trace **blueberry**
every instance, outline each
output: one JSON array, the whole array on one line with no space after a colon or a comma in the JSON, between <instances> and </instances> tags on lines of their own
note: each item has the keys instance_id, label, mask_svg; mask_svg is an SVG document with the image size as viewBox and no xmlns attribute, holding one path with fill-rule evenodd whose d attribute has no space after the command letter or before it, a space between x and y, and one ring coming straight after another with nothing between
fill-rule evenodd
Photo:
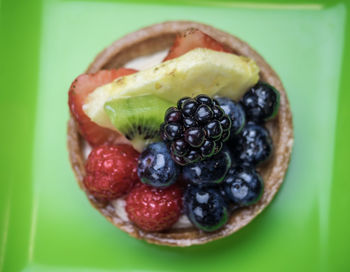
<instances>
[{"instance_id":1,"label":"blueberry","mask_svg":"<svg viewBox=\"0 0 350 272\"><path fill-rule=\"evenodd\" d=\"M187 165L183 169L183 178L188 181L195 184L218 183L222 182L228 170L231 166L231 158L229 153L226 151L218 154L208 159L202 161Z\"/></svg>"},{"instance_id":2,"label":"blueberry","mask_svg":"<svg viewBox=\"0 0 350 272\"><path fill-rule=\"evenodd\" d=\"M184 138L187 143L193 147L198 147L202 145L205 139L205 134L203 130L203 129L196 127L192 127L188 129L187 129L184 134Z\"/></svg>"},{"instance_id":3,"label":"blueberry","mask_svg":"<svg viewBox=\"0 0 350 272\"><path fill-rule=\"evenodd\" d=\"M236 205L237 204L233 205L231 200L228 196L223 185L222 187L221 184L220 184L217 189L225 202L228 208L228 210L231 210L232 205L233 206L238 206Z\"/></svg>"},{"instance_id":4,"label":"blueberry","mask_svg":"<svg viewBox=\"0 0 350 272\"><path fill-rule=\"evenodd\" d=\"M202 124L206 123L211 120L213 116L213 112L209 106L202 104L204 105L199 105L194 115L195 119L200 123Z\"/></svg>"},{"instance_id":5,"label":"blueberry","mask_svg":"<svg viewBox=\"0 0 350 272\"><path fill-rule=\"evenodd\" d=\"M202 94L199 95L195 98L198 103L207 105L211 107L213 105L213 101L212 100L209 96Z\"/></svg>"},{"instance_id":6,"label":"blueberry","mask_svg":"<svg viewBox=\"0 0 350 272\"><path fill-rule=\"evenodd\" d=\"M257 202L261 197L263 190L264 185L261 176L256 172L254 168L242 167L243 166L238 166L230 169L221 185L226 195L230 200L231 202L240 206L246 206L251 205Z\"/></svg>"},{"instance_id":7,"label":"blueberry","mask_svg":"<svg viewBox=\"0 0 350 272\"><path fill-rule=\"evenodd\" d=\"M182 112L184 115L185 116L189 117L193 116L196 111L199 103L192 99L188 99L182 103Z\"/></svg>"},{"instance_id":8,"label":"blueberry","mask_svg":"<svg viewBox=\"0 0 350 272\"><path fill-rule=\"evenodd\" d=\"M170 107L166 112L164 120L166 123L173 122L178 122L182 120L182 115L181 111L174 107Z\"/></svg>"},{"instance_id":9,"label":"blueberry","mask_svg":"<svg viewBox=\"0 0 350 272\"><path fill-rule=\"evenodd\" d=\"M231 162L231 167L235 166L236 164L235 159L230 149L227 144L223 144L222 149L221 147L221 152L224 152L228 154L230 158Z\"/></svg>"},{"instance_id":10,"label":"blueberry","mask_svg":"<svg viewBox=\"0 0 350 272\"><path fill-rule=\"evenodd\" d=\"M239 135L234 138L230 143L230 147L233 154L236 160L241 163L247 165L256 165L267 160L270 156L272 152L273 148L272 140L267 130L261 126L253 124L247 124Z\"/></svg>"},{"instance_id":11,"label":"blueberry","mask_svg":"<svg viewBox=\"0 0 350 272\"><path fill-rule=\"evenodd\" d=\"M246 120L246 125L261 125L261 123L256 121L257 120L248 120L250 119Z\"/></svg>"},{"instance_id":12,"label":"blueberry","mask_svg":"<svg viewBox=\"0 0 350 272\"><path fill-rule=\"evenodd\" d=\"M236 103L236 102L224 97L217 97L216 99L220 106L224 111L230 118L232 122L231 129L231 135L235 135L239 133L245 125L246 119L244 110L240 103Z\"/></svg>"},{"instance_id":13,"label":"blueberry","mask_svg":"<svg viewBox=\"0 0 350 272\"><path fill-rule=\"evenodd\" d=\"M184 200L185 211L191 222L198 228L202 230L207 232L211 232L219 229L227 223L229 217L227 208L226 204L219 191L213 188L205 187L189 186L186 190Z\"/></svg>"},{"instance_id":14,"label":"blueberry","mask_svg":"<svg viewBox=\"0 0 350 272\"><path fill-rule=\"evenodd\" d=\"M139 157L138 166L137 172L140 179L143 183L159 188L166 187L174 183L177 179L179 172L178 167L172 159L168 149L165 143L161 142L156 142L158 143L153 143L146 147Z\"/></svg>"},{"instance_id":15,"label":"blueberry","mask_svg":"<svg viewBox=\"0 0 350 272\"><path fill-rule=\"evenodd\" d=\"M173 140L179 138L183 135L183 128L180 124L176 123L169 123L164 126L164 128L165 134L168 140Z\"/></svg>"},{"instance_id":16,"label":"blueberry","mask_svg":"<svg viewBox=\"0 0 350 272\"><path fill-rule=\"evenodd\" d=\"M278 91L272 86L268 84L263 82L259 82L249 90L245 94L242 99L241 102L244 108L248 118L249 119L260 121L264 121L268 120L272 118L276 115L278 111L280 95Z\"/></svg>"}]
</instances>

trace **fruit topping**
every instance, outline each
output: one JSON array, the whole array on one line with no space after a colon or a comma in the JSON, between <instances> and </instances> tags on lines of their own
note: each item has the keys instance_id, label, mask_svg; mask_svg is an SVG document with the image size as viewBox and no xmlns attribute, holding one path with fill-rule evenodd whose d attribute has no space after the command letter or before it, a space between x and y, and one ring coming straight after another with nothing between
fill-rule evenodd
<instances>
[{"instance_id":1,"label":"fruit topping","mask_svg":"<svg viewBox=\"0 0 350 272\"><path fill-rule=\"evenodd\" d=\"M183 127L180 125L182 124L171 122L173 123L168 123L164 125L164 129L166 137L169 140L174 140L180 138L182 135L183 137Z\"/></svg>"},{"instance_id":2,"label":"fruit topping","mask_svg":"<svg viewBox=\"0 0 350 272\"><path fill-rule=\"evenodd\" d=\"M267 160L270 156L272 152L273 146L272 140L267 130L261 126L249 123L245 126L242 131L230 144L231 150L236 161L242 164L255 166L256 165Z\"/></svg>"},{"instance_id":3,"label":"fruit topping","mask_svg":"<svg viewBox=\"0 0 350 272\"><path fill-rule=\"evenodd\" d=\"M180 99L179 99L177 103L177 108L180 110L182 110L183 103L189 99L191 97L184 97Z\"/></svg>"},{"instance_id":4,"label":"fruit topping","mask_svg":"<svg viewBox=\"0 0 350 272\"><path fill-rule=\"evenodd\" d=\"M115 79L125 75L131 74L138 71L131 69L121 68L117 70L101 70L94 74L83 74L77 77L70 86L68 103L69 105L70 111L75 120L78 124L79 130L82 135L89 144L93 146L97 146L106 143L113 143L122 136L119 133L109 129L103 128L91 121L82 109L85 99L89 93L93 92L99 86L109 83Z\"/></svg>"},{"instance_id":5,"label":"fruit topping","mask_svg":"<svg viewBox=\"0 0 350 272\"><path fill-rule=\"evenodd\" d=\"M206 48L211 49L217 51L226 51L223 46L219 42L197 29L192 28L178 34L176 37L172 47L171 47L167 56L164 61L179 57L187 52L196 48Z\"/></svg>"},{"instance_id":6,"label":"fruit topping","mask_svg":"<svg viewBox=\"0 0 350 272\"><path fill-rule=\"evenodd\" d=\"M182 157L186 155L188 152L189 145L188 144L184 139L178 139L173 142L171 146L171 152L176 156Z\"/></svg>"},{"instance_id":7,"label":"fruit topping","mask_svg":"<svg viewBox=\"0 0 350 272\"><path fill-rule=\"evenodd\" d=\"M165 115L165 117L164 119L166 123L174 122L178 122L182 120L182 115L180 110L176 110L178 109L176 107L172 107L168 109Z\"/></svg>"},{"instance_id":8,"label":"fruit topping","mask_svg":"<svg viewBox=\"0 0 350 272\"><path fill-rule=\"evenodd\" d=\"M187 129L186 128L184 135L184 140L192 147L200 147L203 143L205 139L205 132L202 128L198 127L191 127Z\"/></svg>"},{"instance_id":9,"label":"fruit topping","mask_svg":"<svg viewBox=\"0 0 350 272\"><path fill-rule=\"evenodd\" d=\"M143 150L144 146L155 141L159 140L159 129L160 125L163 121L163 115L167 108L172 105L172 104L167 101L151 95L147 95L145 96L139 96L127 98L121 98L108 101L105 105L105 110L115 128L120 132L124 134L127 139L129 139L134 148L139 151ZM172 133L176 133L173 127Z\"/></svg>"},{"instance_id":10,"label":"fruit topping","mask_svg":"<svg viewBox=\"0 0 350 272\"><path fill-rule=\"evenodd\" d=\"M184 205L185 211L189 218L192 223L197 227L202 230L207 232L211 232L216 230L222 227L227 222L228 218L228 212L226 204L224 200L219 191L213 188L202 186L199 187L195 186L189 186L185 193L184 201Z\"/></svg>"},{"instance_id":11,"label":"fruit topping","mask_svg":"<svg viewBox=\"0 0 350 272\"><path fill-rule=\"evenodd\" d=\"M102 146L93 148L88 157L85 167L86 171L86 175L83 181L86 188L91 194L97 198L104 199L114 199L119 197L128 192L138 180L137 171L137 161L140 154L129 145L123 144L113 146L103 145Z\"/></svg>"},{"instance_id":12,"label":"fruit topping","mask_svg":"<svg viewBox=\"0 0 350 272\"><path fill-rule=\"evenodd\" d=\"M126 211L130 220L140 228L146 231L160 231L168 229L178 220L181 214L182 206L182 191L180 187L176 185L161 189L159 188L154 188L145 184L139 184L128 194L126 201Z\"/></svg>"},{"instance_id":13,"label":"fruit topping","mask_svg":"<svg viewBox=\"0 0 350 272\"><path fill-rule=\"evenodd\" d=\"M231 166L232 163L230 155L228 151L225 149L218 154L208 159L198 162L187 165L183 167L183 179L189 182L197 184L217 184L223 181L227 172Z\"/></svg>"},{"instance_id":14,"label":"fruit topping","mask_svg":"<svg viewBox=\"0 0 350 272\"><path fill-rule=\"evenodd\" d=\"M213 110L210 106L204 104L200 104L197 108L195 114L194 112L194 117L196 121L200 124L204 124L208 122L212 119L214 115Z\"/></svg>"},{"instance_id":15,"label":"fruit topping","mask_svg":"<svg viewBox=\"0 0 350 272\"><path fill-rule=\"evenodd\" d=\"M199 151L197 150L193 150L193 149L189 151L188 154L183 157L185 162L185 164L193 163L197 162L201 159L201 155Z\"/></svg>"},{"instance_id":16,"label":"fruit topping","mask_svg":"<svg viewBox=\"0 0 350 272\"><path fill-rule=\"evenodd\" d=\"M257 202L261 197L263 190L264 185L261 176L256 172L254 168L242 167L243 166L238 166L230 169L227 174L222 184L222 187L224 191L226 196L230 199L231 202L240 206L246 206L251 205Z\"/></svg>"},{"instance_id":17,"label":"fruit topping","mask_svg":"<svg viewBox=\"0 0 350 272\"><path fill-rule=\"evenodd\" d=\"M259 68L253 60L245 57L227 53L221 44L199 30L191 29L178 35L164 62L151 68L139 72L129 69L108 70L79 76L72 84L69 93L69 106L72 114L79 126L82 136L94 147L89 155L85 166L86 172L83 182L87 190L97 199L112 200L129 193L126 197L125 208L130 221L143 230L152 232L167 230L180 219L181 212L185 212L195 227L206 232L216 231L226 224L230 214L236 209L257 203L263 194L264 186L263 180L255 168L260 163L264 162L271 156L273 148L272 139L263 124L277 114L279 105L279 92L267 83L259 82ZM132 145L120 144L121 139L128 140Z\"/></svg>"},{"instance_id":18,"label":"fruit topping","mask_svg":"<svg viewBox=\"0 0 350 272\"><path fill-rule=\"evenodd\" d=\"M215 118L217 119L221 119L221 118L225 113L221 106L220 107L218 106L214 106L213 108L212 106L213 113Z\"/></svg>"},{"instance_id":19,"label":"fruit topping","mask_svg":"<svg viewBox=\"0 0 350 272\"><path fill-rule=\"evenodd\" d=\"M153 143L147 146L145 150L141 154L139 158L138 167L137 173L141 181L146 184L161 188L166 187L172 184L178 179L179 169L175 162L171 158L171 156L167 147L163 142L156 142L158 143Z\"/></svg>"},{"instance_id":20,"label":"fruit topping","mask_svg":"<svg viewBox=\"0 0 350 272\"><path fill-rule=\"evenodd\" d=\"M245 113L243 108L241 104L234 101L228 98L222 97L216 97L216 100L224 111L230 118L232 122L231 129L231 136L238 135L236 134L240 133L244 126L246 121Z\"/></svg>"},{"instance_id":21,"label":"fruit topping","mask_svg":"<svg viewBox=\"0 0 350 272\"><path fill-rule=\"evenodd\" d=\"M220 139L224 130L223 129L221 125L221 121L219 120L211 120L204 126L205 132L207 136L208 139L212 139L215 140ZM226 131L229 131L230 129L231 124L228 124ZM228 120L226 117L226 121Z\"/></svg>"},{"instance_id":22,"label":"fruit topping","mask_svg":"<svg viewBox=\"0 0 350 272\"><path fill-rule=\"evenodd\" d=\"M198 103L197 101L191 98L190 98L186 100L183 100L182 105L181 111L182 111L184 117L192 117L195 113L199 104ZM182 100L181 98L180 100Z\"/></svg>"},{"instance_id":23,"label":"fruit topping","mask_svg":"<svg viewBox=\"0 0 350 272\"><path fill-rule=\"evenodd\" d=\"M197 123L193 118L189 117L184 117L183 120L183 124L185 128L196 127L197 125Z\"/></svg>"},{"instance_id":24,"label":"fruit topping","mask_svg":"<svg viewBox=\"0 0 350 272\"><path fill-rule=\"evenodd\" d=\"M223 111L220 107L215 105L211 98L203 94L193 98L180 99L178 104L182 108L171 107L166 111L165 120L161 127L161 134L164 141L171 145L171 154L175 161L183 165L196 162L202 160L220 152L223 142L229 138L231 123L230 119ZM182 117L177 116L175 123L172 117L169 123L169 116L181 115ZM176 157L183 157L183 161ZM215 115L214 112L221 113Z\"/></svg>"},{"instance_id":25,"label":"fruit topping","mask_svg":"<svg viewBox=\"0 0 350 272\"><path fill-rule=\"evenodd\" d=\"M206 139L200 148L200 152L203 157L208 158L206 157L211 157L214 153L215 152L215 148L216 146L214 141L207 140Z\"/></svg>"},{"instance_id":26,"label":"fruit topping","mask_svg":"<svg viewBox=\"0 0 350 272\"><path fill-rule=\"evenodd\" d=\"M274 117L278 113L280 95L278 91L272 86L264 82L260 82L254 86L249 90L244 95L241 102L245 109L248 119L253 120L257 122L260 122L268 120Z\"/></svg>"},{"instance_id":27,"label":"fruit topping","mask_svg":"<svg viewBox=\"0 0 350 272\"><path fill-rule=\"evenodd\" d=\"M256 84L259 78L259 68L253 60L245 57L227 53L214 51L209 49L197 48L180 57L157 65L153 67L128 76L123 77L98 88L87 97L83 108L85 112L94 122L103 127L107 127L116 130L104 110L104 106L107 101L122 98L133 98L140 96L153 95L170 102L175 106L179 99L188 95L195 96L200 94L204 94L211 97L214 95L226 96L232 99L240 99L246 90ZM195 105L187 105L185 112L189 113L188 117L192 117L196 109ZM182 106L180 110L184 110Z\"/></svg>"}]
</instances>

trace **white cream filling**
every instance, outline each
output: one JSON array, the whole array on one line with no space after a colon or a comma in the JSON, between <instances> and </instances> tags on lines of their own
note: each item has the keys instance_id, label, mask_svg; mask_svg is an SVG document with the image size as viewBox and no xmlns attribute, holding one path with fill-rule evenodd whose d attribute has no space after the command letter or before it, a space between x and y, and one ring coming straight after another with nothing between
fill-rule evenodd
<instances>
[{"instance_id":1,"label":"white cream filling","mask_svg":"<svg viewBox=\"0 0 350 272\"><path fill-rule=\"evenodd\" d=\"M128 62L124 65L127 69L128 68L139 70L144 70L150 68L155 65L161 63L163 59L167 56L169 49L165 49L165 50L160 51L152 54L136 58Z\"/></svg>"},{"instance_id":2,"label":"white cream filling","mask_svg":"<svg viewBox=\"0 0 350 272\"><path fill-rule=\"evenodd\" d=\"M115 200L111 201L111 203L114 208L115 214L119 217L124 221L126 222L130 221L128 217L127 213L125 209L126 203L125 199L121 197Z\"/></svg>"},{"instance_id":3,"label":"white cream filling","mask_svg":"<svg viewBox=\"0 0 350 272\"><path fill-rule=\"evenodd\" d=\"M188 228L192 227L192 224L187 216L188 215L182 214L178 220L172 227L173 229L177 229Z\"/></svg>"},{"instance_id":4,"label":"white cream filling","mask_svg":"<svg viewBox=\"0 0 350 272\"><path fill-rule=\"evenodd\" d=\"M160 51L150 55L139 57L130 61L124 65L125 67L138 70L143 70L151 67L161 62L166 56L168 52L168 48L167 50ZM122 220L125 222L129 222L130 221L126 212L125 207L126 203L125 199L122 197L115 200L111 201L111 205L114 209L115 214ZM180 229L192 227L192 224L189 219L186 215L182 214L176 223L172 227L172 229ZM84 142L83 151L84 157L86 160L91 151L91 148L87 142Z\"/></svg>"},{"instance_id":5,"label":"white cream filling","mask_svg":"<svg viewBox=\"0 0 350 272\"><path fill-rule=\"evenodd\" d=\"M88 143L87 141L83 141L83 148L82 146L83 152L83 156L86 161L88 157L92 149L92 148Z\"/></svg>"}]
</instances>

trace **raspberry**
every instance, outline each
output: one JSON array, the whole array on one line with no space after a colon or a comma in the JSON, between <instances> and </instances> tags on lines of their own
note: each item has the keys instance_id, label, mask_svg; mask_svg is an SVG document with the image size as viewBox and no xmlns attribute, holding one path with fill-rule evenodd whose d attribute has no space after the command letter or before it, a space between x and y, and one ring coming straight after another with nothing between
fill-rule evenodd
<instances>
[{"instance_id":1,"label":"raspberry","mask_svg":"<svg viewBox=\"0 0 350 272\"><path fill-rule=\"evenodd\" d=\"M121 144L119 145L111 146L105 145L94 148L89 155L85 168L86 168L86 175L84 179L84 183L89 192L97 198L106 199L113 199L117 198L131 190L134 184L139 180L137 174L137 161L140 154L130 146L125 144Z\"/></svg>"},{"instance_id":2,"label":"raspberry","mask_svg":"<svg viewBox=\"0 0 350 272\"><path fill-rule=\"evenodd\" d=\"M182 206L182 191L179 186L175 185L162 189L156 188L144 184L136 185L129 194L126 201L126 209L129 219L142 229L148 231L160 231L168 229L177 221L181 214Z\"/></svg>"}]
</instances>

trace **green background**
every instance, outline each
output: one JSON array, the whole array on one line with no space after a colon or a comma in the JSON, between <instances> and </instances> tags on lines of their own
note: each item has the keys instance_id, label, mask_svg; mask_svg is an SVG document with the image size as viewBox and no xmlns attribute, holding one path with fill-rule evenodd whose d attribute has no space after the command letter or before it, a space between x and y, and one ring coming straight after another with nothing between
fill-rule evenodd
<instances>
[{"instance_id":1,"label":"green background","mask_svg":"<svg viewBox=\"0 0 350 272\"><path fill-rule=\"evenodd\" d=\"M22 1L0 0L0 115L1 119L0 200L0 271L212 271L350 271L349 253L350 249L349 145L350 95L350 5L348 1L279 1L275 0L247 2L223 1L63 1ZM227 238L201 246L186 248L173 248L151 245L134 239L114 227L94 210L78 187L69 165L66 147L66 123L68 118L67 91L72 80L87 67L97 53L112 42L127 33L156 22L179 19L204 22L236 35L243 39L264 56L281 77L289 96L293 112L295 131L295 143L289 170L284 184L272 204L247 227Z\"/></svg>"}]
</instances>

